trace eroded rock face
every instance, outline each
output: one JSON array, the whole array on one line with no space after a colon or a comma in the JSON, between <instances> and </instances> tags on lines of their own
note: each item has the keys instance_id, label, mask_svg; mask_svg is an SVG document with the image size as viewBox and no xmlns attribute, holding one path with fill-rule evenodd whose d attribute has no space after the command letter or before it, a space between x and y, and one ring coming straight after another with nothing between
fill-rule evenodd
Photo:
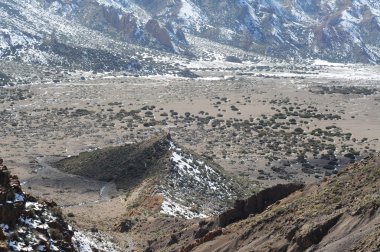
<instances>
[{"instance_id":1,"label":"eroded rock face","mask_svg":"<svg viewBox=\"0 0 380 252\"><path fill-rule=\"evenodd\" d=\"M127 232L135 225L135 222L132 220L128 220L128 219L123 221L118 225L116 226L114 230L122 233Z\"/></svg>"},{"instance_id":2,"label":"eroded rock face","mask_svg":"<svg viewBox=\"0 0 380 252\"><path fill-rule=\"evenodd\" d=\"M113 27L118 31L122 32L126 37L132 39L136 39L136 32L138 28L137 21L137 19L133 14L129 13L125 13L113 8L103 8L103 15L105 20Z\"/></svg>"},{"instance_id":3,"label":"eroded rock face","mask_svg":"<svg viewBox=\"0 0 380 252\"><path fill-rule=\"evenodd\" d=\"M49 202L41 201L29 195L23 193L18 177L11 174L5 165L3 165L3 160L0 158L0 251L75 251L71 241L74 233L63 219L60 210L54 202Z\"/></svg>"},{"instance_id":4,"label":"eroded rock face","mask_svg":"<svg viewBox=\"0 0 380 252\"><path fill-rule=\"evenodd\" d=\"M173 46L169 33L165 28L161 27L158 21L154 19L151 19L146 23L145 28L158 42L168 48L172 49L174 47Z\"/></svg>"}]
</instances>

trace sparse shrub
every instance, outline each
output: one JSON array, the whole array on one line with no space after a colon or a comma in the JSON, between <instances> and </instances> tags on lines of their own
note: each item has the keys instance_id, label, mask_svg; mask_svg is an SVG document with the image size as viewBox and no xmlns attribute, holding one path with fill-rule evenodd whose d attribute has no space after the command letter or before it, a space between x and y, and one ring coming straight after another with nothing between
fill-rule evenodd
<instances>
[{"instance_id":1,"label":"sparse shrub","mask_svg":"<svg viewBox=\"0 0 380 252\"><path fill-rule=\"evenodd\" d=\"M51 228L49 230L50 237L54 240L64 240L64 236L60 230L59 229Z\"/></svg>"}]
</instances>

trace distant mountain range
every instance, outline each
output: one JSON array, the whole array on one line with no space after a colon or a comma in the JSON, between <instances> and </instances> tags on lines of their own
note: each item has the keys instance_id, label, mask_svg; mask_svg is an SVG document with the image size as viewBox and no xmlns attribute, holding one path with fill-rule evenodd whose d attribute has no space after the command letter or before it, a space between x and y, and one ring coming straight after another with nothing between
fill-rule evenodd
<instances>
[{"instance_id":1,"label":"distant mountain range","mask_svg":"<svg viewBox=\"0 0 380 252\"><path fill-rule=\"evenodd\" d=\"M154 64L154 57L162 54L196 58L203 46L195 44L194 38L201 38L207 41L230 46L274 58L291 59L318 58L339 62L380 63L380 2L373 0L316 0L222 0L218 1L206 0L37 0L20 1L13 0L0 0L0 59L5 60L95 70L159 71L163 66Z\"/></svg>"}]
</instances>

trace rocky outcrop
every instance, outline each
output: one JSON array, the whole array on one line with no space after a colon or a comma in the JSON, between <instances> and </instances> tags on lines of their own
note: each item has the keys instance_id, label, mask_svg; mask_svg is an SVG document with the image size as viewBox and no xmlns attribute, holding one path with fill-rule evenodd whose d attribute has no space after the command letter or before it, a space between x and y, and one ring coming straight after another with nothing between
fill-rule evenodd
<instances>
[{"instance_id":1,"label":"rocky outcrop","mask_svg":"<svg viewBox=\"0 0 380 252\"><path fill-rule=\"evenodd\" d=\"M163 171L167 167L169 160L166 158L170 152L169 150L170 146L166 135L155 137L149 140L136 144L112 147L100 149L90 152L84 152L76 156L63 159L51 165L63 171L104 181L114 181L119 189L132 189L139 185L145 179Z\"/></svg>"},{"instance_id":2,"label":"rocky outcrop","mask_svg":"<svg viewBox=\"0 0 380 252\"><path fill-rule=\"evenodd\" d=\"M41 201L29 195L23 193L18 177L11 174L5 165L3 165L3 160L0 158L0 251L75 251L71 241L74 233L63 219L60 210L54 202Z\"/></svg>"},{"instance_id":3,"label":"rocky outcrop","mask_svg":"<svg viewBox=\"0 0 380 252\"><path fill-rule=\"evenodd\" d=\"M10 226L10 227L14 227L25 206L25 196L21 189L20 183L17 176L12 176L7 168L3 163L3 159L0 159L0 222Z\"/></svg>"},{"instance_id":4,"label":"rocky outcrop","mask_svg":"<svg viewBox=\"0 0 380 252\"><path fill-rule=\"evenodd\" d=\"M270 205L286 197L292 193L303 188L305 186L302 184L280 184L273 187L265 189L245 200L237 200L235 203L234 208L227 211L219 215L218 220L218 224L220 227L224 227L230 224L246 218L251 214L257 214L262 212Z\"/></svg>"},{"instance_id":5,"label":"rocky outcrop","mask_svg":"<svg viewBox=\"0 0 380 252\"><path fill-rule=\"evenodd\" d=\"M181 248L180 252L189 252L194 248L202 244L212 240L216 237L222 235L222 230L223 229L219 228L217 229L216 229L207 233L205 236L199 239L197 239L192 243L191 243L185 247Z\"/></svg>"},{"instance_id":6,"label":"rocky outcrop","mask_svg":"<svg viewBox=\"0 0 380 252\"><path fill-rule=\"evenodd\" d=\"M121 12L120 10L113 8L109 8L103 7L103 15L108 24L120 32L126 37L133 40L138 38L135 37L138 27L137 23L137 19L133 14L129 13Z\"/></svg>"},{"instance_id":7,"label":"rocky outcrop","mask_svg":"<svg viewBox=\"0 0 380 252\"><path fill-rule=\"evenodd\" d=\"M159 22L158 21L154 19L151 19L146 23L145 28L149 33L153 37L161 44L166 47L170 49L173 49L173 45L168 30L160 26Z\"/></svg>"},{"instance_id":8,"label":"rocky outcrop","mask_svg":"<svg viewBox=\"0 0 380 252\"><path fill-rule=\"evenodd\" d=\"M342 216L342 214L338 214L325 220L319 223L316 223L314 227L306 229L304 232L301 232L291 240L289 236L287 238L295 243L292 250L300 251L304 251L314 245L319 243L326 235L332 227L336 225L336 224Z\"/></svg>"},{"instance_id":9,"label":"rocky outcrop","mask_svg":"<svg viewBox=\"0 0 380 252\"><path fill-rule=\"evenodd\" d=\"M132 220L128 220L128 219L123 221L113 229L115 230L113 231L117 231L121 233L128 232L135 224L136 223Z\"/></svg>"},{"instance_id":10,"label":"rocky outcrop","mask_svg":"<svg viewBox=\"0 0 380 252\"><path fill-rule=\"evenodd\" d=\"M234 223L245 219L249 219L252 215L261 213L271 205L275 206L278 201L303 188L304 184L293 184L281 184L264 190L252 196L245 200L237 200L233 209L226 211L218 216L202 219L196 224L190 225L186 228L170 236L166 236L163 240L158 240L150 244L151 251L158 251L169 246L171 251L176 251L187 252L196 250L201 247L200 251L215 251L202 247L212 240L216 240L220 237L226 235L225 230ZM310 242L315 242L311 236L315 234L320 234L317 239L318 239L334 225L339 218L334 218L330 221L321 222L308 232L301 233L293 232L289 239L293 239L299 241L299 248ZM225 251L235 251L226 249Z\"/></svg>"},{"instance_id":11,"label":"rocky outcrop","mask_svg":"<svg viewBox=\"0 0 380 252\"><path fill-rule=\"evenodd\" d=\"M233 206L234 201L248 189L239 182L224 173L222 168L199 155L184 149L171 140L170 135L161 134L140 143L105 148L81 153L77 156L67 157L51 165L63 171L108 182L114 181L118 189L133 190L138 188L149 179L154 179L155 199L159 199L162 214L181 217L189 219L194 218L200 218L218 214Z\"/></svg>"}]
</instances>

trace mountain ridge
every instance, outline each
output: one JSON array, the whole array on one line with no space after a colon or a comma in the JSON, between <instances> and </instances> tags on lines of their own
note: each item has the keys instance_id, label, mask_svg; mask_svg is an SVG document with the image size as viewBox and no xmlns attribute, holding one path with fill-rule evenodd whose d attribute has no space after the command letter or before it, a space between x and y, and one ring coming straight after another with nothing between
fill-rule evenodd
<instances>
[{"instance_id":1,"label":"mountain ridge","mask_svg":"<svg viewBox=\"0 0 380 252\"><path fill-rule=\"evenodd\" d=\"M190 55L196 55L198 50L202 51L202 46L189 43L193 36L217 43L228 45L265 56L290 60L300 60L310 58L318 58L338 62L357 62L377 64L380 58L380 4L371 0L333 1L321 1L317 2L292 0L271 1L267 0L253 1L229 1L225 0L216 2L192 0L159 1L129 0L76 0L68 2L59 0L33 0L26 2L12 1L0 1L1 13L0 18L2 25L0 32L0 57L7 60L46 65L51 64L91 70L121 70L147 72L160 72L160 66L147 58L157 55L179 55L186 58ZM97 67L93 62L104 61L105 63ZM60 50L53 49L61 44L65 46ZM64 47L78 49L75 51L65 50ZM94 57L98 53L102 57ZM91 54L92 49L97 53Z\"/></svg>"}]
</instances>

